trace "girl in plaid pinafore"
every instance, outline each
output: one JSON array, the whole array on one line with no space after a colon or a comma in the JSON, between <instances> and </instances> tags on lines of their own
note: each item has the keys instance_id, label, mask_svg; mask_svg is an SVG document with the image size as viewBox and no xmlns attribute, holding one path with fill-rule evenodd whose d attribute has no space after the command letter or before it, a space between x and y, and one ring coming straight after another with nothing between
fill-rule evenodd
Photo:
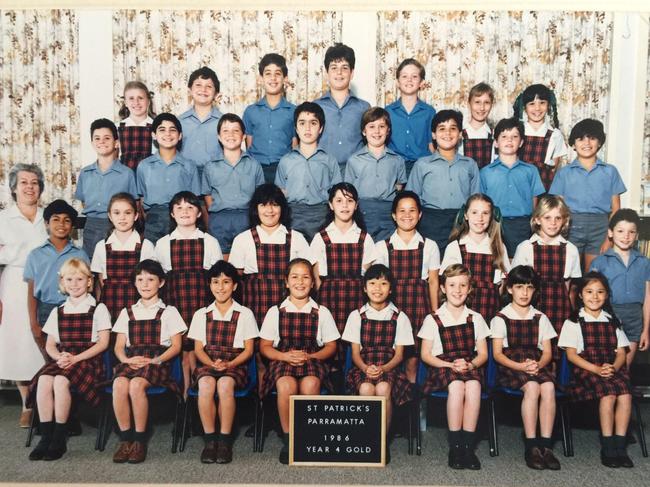
<instances>
[{"instance_id":1,"label":"girl in plaid pinafore","mask_svg":"<svg viewBox=\"0 0 650 487\"><path fill-rule=\"evenodd\" d=\"M29 456L29 460L56 460L66 452L67 424L72 400L70 391L71 387L86 401L95 407L99 404L98 387L104 378L104 371L101 353L108 348L111 323L110 314L103 304L96 305L95 299L88 293L92 288L93 283L91 270L83 260L72 258L64 263L60 271L60 288L68 297L65 303L53 310L42 329L47 334L46 351L52 360L41 368L32 380L27 401L29 408L36 402L40 421L41 439Z\"/></svg>"},{"instance_id":2,"label":"girl in plaid pinafore","mask_svg":"<svg viewBox=\"0 0 650 487\"><path fill-rule=\"evenodd\" d=\"M633 467L632 463L625 451L626 441L626 433L628 428L632 401L630 379L626 364L626 349L629 345L629 341L620 327L620 323L613 315L609 301L609 289L606 277L601 273L591 271L583 277L577 289L578 294L577 311L564 323L558 345L566 350L567 358L573 365L573 375L567 391L572 400L578 401L595 399L599 401L599 415L602 441L601 462L607 467Z\"/></svg>"},{"instance_id":3,"label":"girl in plaid pinafore","mask_svg":"<svg viewBox=\"0 0 650 487\"><path fill-rule=\"evenodd\" d=\"M492 132L487 122L494 100L494 92L492 87L486 83L481 82L471 88L468 97L469 120L462 131L462 150L464 155L475 160L480 169L488 165L492 162L494 151L494 141ZM482 138L478 138L482 135L486 136ZM474 138L469 136L474 134Z\"/></svg>"},{"instance_id":4,"label":"girl in plaid pinafore","mask_svg":"<svg viewBox=\"0 0 650 487\"><path fill-rule=\"evenodd\" d=\"M327 308L318 305L310 296L314 283L313 268L308 260L297 258L288 264L286 283L290 296L277 306L273 306L267 313L260 331L260 353L270 361L265 374L261 393L264 398L275 388L277 392L277 403L283 435L283 447L280 454L280 463L288 463L289 404L291 395L319 395L322 385L331 389L326 362L336 351L336 341L340 336L331 314Z\"/></svg>"},{"instance_id":5,"label":"girl in plaid pinafore","mask_svg":"<svg viewBox=\"0 0 650 487\"><path fill-rule=\"evenodd\" d=\"M123 95L123 103L119 113L121 120L118 127L120 146L120 159L123 164L129 167L135 172L140 161L152 155L152 136L151 125L155 116L152 100L153 93L149 91L144 83L137 81L126 82Z\"/></svg>"}]
</instances>

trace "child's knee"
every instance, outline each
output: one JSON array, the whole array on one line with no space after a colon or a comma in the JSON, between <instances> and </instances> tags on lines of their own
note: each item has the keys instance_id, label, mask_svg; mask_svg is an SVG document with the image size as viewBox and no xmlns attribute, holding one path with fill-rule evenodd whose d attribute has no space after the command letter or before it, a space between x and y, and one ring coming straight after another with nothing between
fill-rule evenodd
<instances>
[{"instance_id":1,"label":"child's knee","mask_svg":"<svg viewBox=\"0 0 650 487\"><path fill-rule=\"evenodd\" d=\"M381 382L376 386L375 391L377 396L383 396L389 398L390 398L391 391L391 387L389 383L385 382Z\"/></svg>"},{"instance_id":2,"label":"child's knee","mask_svg":"<svg viewBox=\"0 0 650 487\"><path fill-rule=\"evenodd\" d=\"M219 397L225 397L234 396L235 382L231 377L221 377L217 382L217 389Z\"/></svg>"},{"instance_id":3,"label":"child's knee","mask_svg":"<svg viewBox=\"0 0 650 487\"><path fill-rule=\"evenodd\" d=\"M206 376L199 379L198 386L198 394L200 398L206 397L210 397L214 396L216 387L216 380L212 377L208 377Z\"/></svg>"},{"instance_id":4,"label":"child's knee","mask_svg":"<svg viewBox=\"0 0 650 487\"><path fill-rule=\"evenodd\" d=\"M369 383L362 383L359 388L359 395L366 396L374 396L375 394L375 387L373 384Z\"/></svg>"}]
</instances>

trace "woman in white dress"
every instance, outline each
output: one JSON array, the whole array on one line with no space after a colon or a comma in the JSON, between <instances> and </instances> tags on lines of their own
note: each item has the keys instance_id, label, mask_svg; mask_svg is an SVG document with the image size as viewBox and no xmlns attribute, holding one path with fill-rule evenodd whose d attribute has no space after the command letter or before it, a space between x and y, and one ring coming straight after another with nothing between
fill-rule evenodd
<instances>
[{"instance_id":1,"label":"woman in white dress","mask_svg":"<svg viewBox=\"0 0 650 487\"><path fill-rule=\"evenodd\" d=\"M27 256L31 250L45 242L47 233L43 218L43 210L38 206L40 197L44 187L43 173L37 165L17 164L11 168L9 176L9 185L15 204L0 212L0 264L1 268L0 281L0 379L16 381L23 401L23 407L20 419L20 427L28 427L31 417L31 410L24 409L28 383L34 375L44 364L44 358L31 332L27 303L27 283L23 281L23 271Z\"/></svg>"}]
</instances>

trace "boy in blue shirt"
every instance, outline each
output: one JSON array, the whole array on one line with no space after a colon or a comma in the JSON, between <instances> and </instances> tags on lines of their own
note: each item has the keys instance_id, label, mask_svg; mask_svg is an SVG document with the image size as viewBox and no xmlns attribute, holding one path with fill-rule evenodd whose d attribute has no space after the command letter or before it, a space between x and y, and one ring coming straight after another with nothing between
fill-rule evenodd
<instances>
[{"instance_id":1,"label":"boy in blue shirt","mask_svg":"<svg viewBox=\"0 0 650 487\"><path fill-rule=\"evenodd\" d=\"M392 130L389 147L405 159L407 176L410 172L414 163L418 158L428 156L432 148L430 134L431 122L437 111L432 106L419 99L419 92L425 80L425 67L419 62L411 57L402 61L398 67L396 73L398 89L400 93L399 99L385 107L391 118Z\"/></svg>"},{"instance_id":2,"label":"boy in blue shirt","mask_svg":"<svg viewBox=\"0 0 650 487\"><path fill-rule=\"evenodd\" d=\"M419 231L425 237L436 241L442 256L445 249L458 212L471 195L480 191L480 182L479 171L475 161L470 158L459 155L457 151L461 138L463 115L456 110L440 110L432 120L432 142L436 152L418 159L414 165L407 181L406 189L414 192L421 198L423 215L419 225Z\"/></svg>"},{"instance_id":3,"label":"boy in blue shirt","mask_svg":"<svg viewBox=\"0 0 650 487\"><path fill-rule=\"evenodd\" d=\"M212 105L219 98L220 83L215 71L205 66L191 73L188 82L189 94L192 100L192 107L179 116L185 140L180 150L184 157L194 163L198 167L200 177L204 166L209 161L221 156L221 149L215 136L217 132L217 124L222 112Z\"/></svg>"},{"instance_id":4,"label":"boy in blue shirt","mask_svg":"<svg viewBox=\"0 0 650 487\"><path fill-rule=\"evenodd\" d=\"M501 212L503 238L510 258L514 257L517 245L531 236L530 220L533 210L537 203L537 197L545 192L538 170L534 165L528 164L518 159L517 153L523 142L524 127L522 122L515 118L507 118L498 122L494 131L494 143L498 153L498 158L480 170L481 192L489 196Z\"/></svg>"},{"instance_id":5,"label":"boy in blue shirt","mask_svg":"<svg viewBox=\"0 0 650 487\"><path fill-rule=\"evenodd\" d=\"M45 338L41 331L52 309L64 302L66 298L59 287L59 270L66 261L71 258L78 258L90 264L89 258L84 251L71 243L71 236L78 213L73 207L63 200L59 199L49 204L44 210L43 216L49 236L48 240L42 245L32 250L27 257L23 277L28 284L28 307L31 331L39 347L43 349L45 345Z\"/></svg>"},{"instance_id":6,"label":"boy in blue shirt","mask_svg":"<svg viewBox=\"0 0 650 487\"><path fill-rule=\"evenodd\" d=\"M249 228L248 215L249 202L256 188L265 182L262 167L251 155L241 150L241 145L244 138L245 126L240 117L230 112L222 116L218 123L218 134L219 142L222 147L223 156L206 164L203 172L202 183L202 189L209 214L209 233L219 241L225 259L227 259L234 237Z\"/></svg>"},{"instance_id":7,"label":"boy in blue shirt","mask_svg":"<svg viewBox=\"0 0 650 487\"><path fill-rule=\"evenodd\" d=\"M299 142L297 147L280 159L274 183L285 192L292 214L292 228L303 233L309 242L324 223L328 209L328 192L330 187L342 180L339 166L335 158L328 154L318 143L325 124L325 115L322 108L314 102L304 102L295 109L294 116L294 123L297 137Z\"/></svg>"},{"instance_id":8,"label":"boy in blue shirt","mask_svg":"<svg viewBox=\"0 0 650 487\"><path fill-rule=\"evenodd\" d=\"M634 248L638 235L638 229L640 222L639 215L632 209L619 209L610 219L607 233L613 247L593 260L590 270L600 272L607 277L610 289L610 301L616 317L621 321L623 330L630 343L630 350L626 357L628 369L630 367L638 350L647 350L649 343L650 305L650 259L642 255Z\"/></svg>"},{"instance_id":9,"label":"boy in blue shirt","mask_svg":"<svg viewBox=\"0 0 650 487\"><path fill-rule=\"evenodd\" d=\"M83 233L83 249L91 259L96 243L105 237L110 226L107 214L110 199L115 193L126 192L137 198L135 178L134 172L114 157L119 144L117 128L111 120L103 118L93 121L90 128L91 140L97 156L96 162L82 168L79 174L74 198L82 202L84 207L83 213L86 217Z\"/></svg>"},{"instance_id":10,"label":"boy in blue shirt","mask_svg":"<svg viewBox=\"0 0 650 487\"><path fill-rule=\"evenodd\" d=\"M359 128L363 113L370 107L369 103L351 94L350 89L350 84L354 74L355 64L355 54L353 49L341 43L337 43L327 49L324 61L329 88L328 92L314 102L321 106L325 114L326 124L319 144L325 151L336 159L340 166L340 174L344 173L347 159L363 145Z\"/></svg>"},{"instance_id":11,"label":"boy in blue shirt","mask_svg":"<svg viewBox=\"0 0 650 487\"><path fill-rule=\"evenodd\" d=\"M295 105L287 101L284 94L288 71L285 58L277 53L269 53L261 58L258 68L261 83L265 93L263 98L246 108L243 115L243 122L246 128L246 142L247 152L262 165L266 183L273 183L278 162L283 155L289 152L295 143L293 117Z\"/></svg>"},{"instance_id":12,"label":"boy in blue shirt","mask_svg":"<svg viewBox=\"0 0 650 487\"><path fill-rule=\"evenodd\" d=\"M156 116L151 126L153 139L158 152L140 162L136 172L136 180L137 190L141 205L145 213L145 226L144 237L154 243L160 238L169 232L170 224L170 213L168 205L175 194L181 191L190 191L198 195L202 194L198 170L195 164L184 157L178 152L182 146L183 131L180 121L171 113L163 113Z\"/></svg>"}]
</instances>

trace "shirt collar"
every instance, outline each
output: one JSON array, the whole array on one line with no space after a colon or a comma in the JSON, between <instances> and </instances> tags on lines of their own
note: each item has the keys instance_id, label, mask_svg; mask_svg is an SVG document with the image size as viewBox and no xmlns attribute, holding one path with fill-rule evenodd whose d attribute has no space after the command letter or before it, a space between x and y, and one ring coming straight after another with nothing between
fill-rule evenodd
<instances>
[{"instance_id":1,"label":"shirt collar","mask_svg":"<svg viewBox=\"0 0 650 487\"><path fill-rule=\"evenodd\" d=\"M280 224L278 228L272 233L271 234L267 234L262 228L260 225L256 225L256 229L259 235L263 233L270 236L274 235L279 232L280 233L285 234L285 235L289 233L289 230L282 224Z\"/></svg>"},{"instance_id":2,"label":"shirt collar","mask_svg":"<svg viewBox=\"0 0 650 487\"><path fill-rule=\"evenodd\" d=\"M364 313L371 312L382 314L383 313L387 314L390 310L391 314L398 311L398 309L396 305L391 301L392 302L389 302L388 306L383 309L380 311L378 311L374 308L368 303L364 304L360 309L360 313Z\"/></svg>"},{"instance_id":3,"label":"shirt collar","mask_svg":"<svg viewBox=\"0 0 650 487\"><path fill-rule=\"evenodd\" d=\"M453 316L447 307L447 302L444 302L438 309L436 312L440 317L443 322L459 324L465 323L467 321L467 317L471 314L470 309L466 305L464 306L460 316L458 319L454 318Z\"/></svg>"},{"instance_id":4,"label":"shirt collar","mask_svg":"<svg viewBox=\"0 0 650 487\"><path fill-rule=\"evenodd\" d=\"M256 102L257 107L258 106L262 106L270 109L271 110L275 110L281 108L291 108L291 105L284 96L280 99L279 103L274 107L273 108L269 105L267 100L265 96L264 95L261 99Z\"/></svg>"},{"instance_id":5,"label":"shirt collar","mask_svg":"<svg viewBox=\"0 0 650 487\"><path fill-rule=\"evenodd\" d=\"M122 168L119 166L123 166L118 159L114 159L111 164L105 172L101 171L98 161L95 161L92 165L87 166L86 171L94 171L100 174L106 174L112 171L121 172Z\"/></svg>"},{"instance_id":6,"label":"shirt collar","mask_svg":"<svg viewBox=\"0 0 650 487\"><path fill-rule=\"evenodd\" d=\"M374 158L375 158L375 156L370 150L367 144L361 148L357 151L356 155L366 155L366 154ZM386 155L390 155L394 156L398 154L395 152L386 145L382 154L377 158L375 159L379 160L386 156Z\"/></svg>"},{"instance_id":7,"label":"shirt collar","mask_svg":"<svg viewBox=\"0 0 650 487\"><path fill-rule=\"evenodd\" d=\"M203 238L205 237L205 233L198 228L195 228L195 229L192 234L188 237L185 236L181 234L178 228L175 228L170 234L170 238L173 239L194 239Z\"/></svg>"},{"instance_id":8,"label":"shirt collar","mask_svg":"<svg viewBox=\"0 0 650 487\"><path fill-rule=\"evenodd\" d=\"M582 169L586 171L586 170L582 165L578 159L576 157L569 165L568 163L568 167ZM592 169L592 171L595 167L600 166L606 166L605 162L598 158L596 158L596 161L594 166Z\"/></svg>"},{"instance_id":9,"label":"shirt collar","mask_svg":"<svg viewBox=\"0 0 650 487\"><path fill-rule=\"evenodd\" d=\"M133 230L128 238L125 243L125 245L131 245L129 244L135 245L141 242L141 236L137 231ZM110 244L121 243L114 232L112 232L105 242L106 244Z\"/></svg>"},{"instance_id":10,"label":"shirt collar","mask_svg":"<svg viewBox=\"0 0 650 487\"><path fill-rule=\"evenodd\" d=\"M534 233L529 239L531 243L539 242L542 245L558 245L562 243L566 243L567 241L562 235L558 235L552 239L549 243L545 243L540 235L536 233Z\"/></svg>"},{"instance_id":11,"label":"shirt collar","mask_svg":"<svg viewBox=\"0 0 650 487\"><path fill-rule=\"evenodd\" d=\"M408 244L401 238L396 229L390 237L389 241L393 244L398 243L400 243L405 246L407 245L411 245L411 243L415 241L419 244L420 242L424 242L424 239L422 235L416 230L416 231L413 238Z\"/></svg>"},{"instance_id":12,"label":"shirt collar","mask_svg":"<svg viewBox=\"0 0 650 487\"><path fill-rule=\"evenodd\" d=\"M613 249L615 248L610 248L602 255L615 258L621 262L623 262L622 257ZM630 250L630 254L628 263L628 267L629 267L631 263L639 257L641 256L640 252L633 248L631 249Z\"/></svg>"},{"instance_id":13,"label":"shirt collar","mask_svg":"<svg viewBox=\"0 0 650 487\"><path fill-rule=\"evenodd\" d=\"M438 160L443 162L446 164L451 165L455 164L460 161L462 157L458 153L458 152L455 153L454 158L451 162L446 159L445 159L437 150L433 152L431 156L430 155L432 161L438 161Z\"/></svg>"},{"instance_id":14,"label":"shirt collar","mask_svg":"<svg viewBox=\"0 0 650 487\"><path fill-rule=\"evenodd\" d=\"M156 302L150 306L148 306L148 307L143 304L141 299L140 299L132 306L135 308L146 310L147 309L158 308L165 309L166 307L165 303L160 299Z\"/></svg>"},{"instance_id":15,"label":"shirt collar","mask_svg":"<svg viewBox=\"0 0 650 487\"><path fill-rule=\"evenodd\" d=\"M459 245L463 245L471 244L475 245L479 247L488 246L491 244L491 240L488 234L486 233L484 237L480 242L476 242L470 238L469 234L467 234L462 237L458 240L459 244Z\"/></svg>"},{"instance_id":16,"label":"shirt collar","mask_svg":"<svg viewBox=\"0 0 650 487\"><path fill-rule=\"evenodd\" d=\"M512 165L513 166L509 166L505 163L498 157L490 164L493 165L501 165L506 168L509 169L513 169L518 166L524 164L521 160L517 159Z\"/></svg>"},{"instance_id":17,"label":"shirt collar","mask_svg":"<svg viewBox=\"0 0 650 487\"><path fill-rule=\"evenodd\" d=\"M329 233L341 235L346 235L350 233L357 235L361 234L361 230L353 220L352 226L346 231L342 232L335 224L333 220L325 229Z\"/></svg>"},{"instance_id":18,"label":"shirt collar","mask_svg":"<svg viewBox=\"0 0 650 487\"><path fill-rule=\"evenodd\" d=\"M136 122L129 116L121 121L125 126L129 127L133 126L142 127L147 127L145 126L150 125L154 122L153 121L151 117L147 116L147 118L141 122Z\"/></svg>"},{"instance_id":19,"label":"shirt collar","mask_svg":"<svg viewBox=\"0 0 650 487\"><path fill-rule=\"evenodd\" d=\"M341 104L341 108L348 104L349 102L353 100L357 100L357 97L353 94L351 90L348 90L348 93L342 105ZM331 90L329 90L319 99L322 100L330 100L334 105L338 106L338 104L331 94Z\"/></svg>"},{"instance_id":20,"label":"shirt collar","mask_svg":"<svg viewBox=\"0 0 650 487\"><path fill-rule=\"evenodd\" d=\"M206 312L215 313L219 317L223 318L223 320L227 320L231 319L233 311L240 311L241 307L242 306L233 299L232 303L228 310L222 315L219 311L216 305L216 302L214 301L208 306L206 308Z\"/></svg>"},{"instance_id":21,"label":"shirt collar","mask_svg":"<svg viewBox=\"0 0 650 487\"><path fill-rule=\"evenodd\" d=\"M68 240L66 244L61 253L62 254L67 253L73 246L71 240ZM54 251L58 253L57 249L56 248L50 240L49 237L44 244L40 247L47 247L47 246L51 247Z\"/></svg>"},{"instance_id":22,"label":"shirt collar","mask_svg":"<svg viewBox=\"0 0 650 487\"><path fill-rule=\"evenodd\" d=\"M299 309L292 303L289 297L286 297L282 302L279 307L284 308L288 311L297 311L308 312L315 308L315 309L319 309L319 305L311 298L303 308Z\"/></svg>"},{"instance_id":23,"label":"shirt collar","mask_svg":"<svg viewBox=\"0 0 650 487\"><path fill-rule=\"evenodd\" d=\"M63 305L60 306L68 306L74 308L72 309L77 309L81 307L88 306L95 306L96 302L95 298L90 294L86 294L84 298L76 304L73 304L70 298L71 297L67 297Z\"/></svg>"},{"instance_id":24,"label":"shirt collar","mask_svg":"<svg viewBox=\"0 0 650 487\"><path fill-rule=\"evenodd\" d=\"M534 318L535 315L541 313L531 305L529 306L525 317L523 318L516 312L512 306L512 302L504 307L501 311L502 313L511 319L526 319L526 320Z\"/></svg>"},{"instance_id":25,"label":"shirt collar","mask_svg":"<svg viewBox=\"0 0 650 487\"><path fill-rule=\"evenodd\" d=\"M586 321L591 321L593 322L611 320L611 315L602 309L598 317L594 317L586 312L583 307L579 311L578 316Z\"/></svg>"},{"instance_id":26,"label":"shirt collar","mask_svg":"<svg viewBox=\"0 0 650 487\"><path fill-rule=\"evenodd\" d=\"M180 115L180 119L185 119L193 117L203 123L211 118L215 118L217 119L221 117L221 113L216 107L212 107L211 111L209 115L205 120L201 121L196 113L194 106L191 106L187 111Z\"/></svg>"},{"instance_id":27,"label":"shirt collar","mask_svg":"<svg viewBox=\"0 0 650 487\"><path fill-rule=\"evenodd\" d=\"M36 224L43 221L43 209L39 207L37 208L35 218L33 223L28 220L21 212L17 204L13 203L5 210L10 218L19 218L29 222L29 223Z\"/></svg>"},{"instance_id":28,"label":"shirt collar","mask_svg":"<svg viewBox=\"0 0 650 487\"><path fill-rule=\"evenodd\" d=\"M546 120L544 122L539 128L533 128L527 120L524 121L526 135L534 136L544 136L548 130L551 130L552 128ZM525 113L524 116L525 118Z\"/></svg>"},{"instance_id":29,"label":"shirt collar","mask_svg":"<svg viewBox=\"0 0 650 487\"><path fill-rule=\"evenodd\" d=\"M317 146L316 150L312 155L308 157L303 154L300 150L300 146L299 145L293 148L292 147L292 152L296 153L301 157L307 160L308 160L314 157L319 153L325 153L325 151L321 146Z\"/></svg>"}]
</instances>

